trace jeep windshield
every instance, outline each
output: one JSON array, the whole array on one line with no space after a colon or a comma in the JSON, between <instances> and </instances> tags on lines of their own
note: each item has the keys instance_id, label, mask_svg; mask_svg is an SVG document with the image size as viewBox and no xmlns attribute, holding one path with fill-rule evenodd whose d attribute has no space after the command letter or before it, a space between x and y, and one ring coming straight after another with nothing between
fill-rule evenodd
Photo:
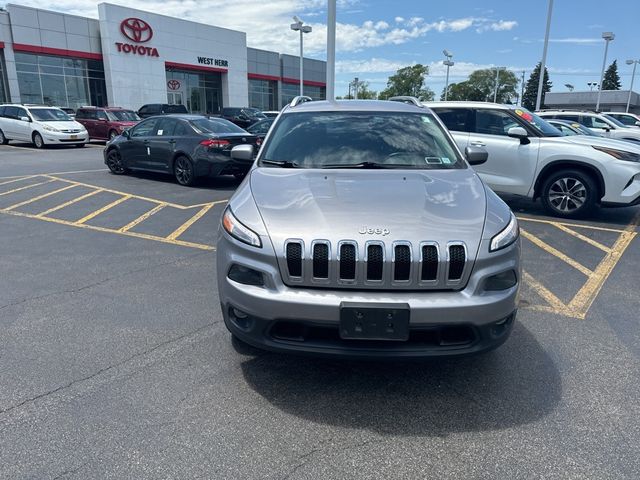
<instances>
[{"instance_id":1,"label":"jeep windshield","mask_svg":"<svg viewBox=\"0 0 640 480\"><path fill-rule=\"evenodd\" d=\"M61 110L57 108L31 108L30 112L34 118L38 121L72 121L71 117Z\"/></svg>"},{"instance_id":2,"label":"jeep windshield","mask_svg":"<svg viewBox=\"0 0 640 480\"><path fill-rule=\"evenodd\" d=\"M383 112L302 112L285 114L276 125L259 165L275 168L345 168L374 169L378 168L417 169L447 169L466 168L466 165L432 114L426 113Z\"/></svg>"}]
</instances>

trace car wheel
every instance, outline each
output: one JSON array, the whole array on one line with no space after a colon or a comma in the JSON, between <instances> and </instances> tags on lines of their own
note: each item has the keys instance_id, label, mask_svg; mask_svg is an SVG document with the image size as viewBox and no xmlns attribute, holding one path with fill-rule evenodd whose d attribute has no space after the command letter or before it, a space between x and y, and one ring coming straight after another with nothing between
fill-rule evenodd
<instances>
[{"instance_id":1,"label":"car wheel","mask_svg":"<svg viewBox=\"0 0 640 480\"><path fill-rule=\"evenodd\" d=\"M179 184L186 186L190 186L194 184L195 180L195 174L194 170L193 165L190 159L185 156L180 156L175 159L174 164L174 173L175 177Z\"/></svg>"},{"instance_id":2,"label":"car wheel","mask_svg":"<svg viewBox=\"0 0 640 480\"><path fill-rule=\"evenodd\" d=\"M44 141L41 135L37 132L35 132L34 134L33 132L32 140L35 147L40 149L44 147L45 146Z\"/></svg>"},{"instance_id":3,"label":"car wheel","mask_svg":"<svg viewBox=\"0 0 640 480\"><path fill-rule=\"evenodd\" d=\"M542 203L546 210L555 216L567 218L576 218L586 216L594 210L598 200L598 188L593 178L589 175L579 170L561 170L547 177L542 188Z\"/></svg>"},{"instance_id":4,"label":"car wheel","mask_svg":"<svg viewBox=\"0 0 640 480\"><path fill-rule=\"evenodd\" d=\"M110 130L109 133L108 137L109 141L113 140L114 138L118 136L118 133L114 130Z\"/></svg>"},{"instance_id":5,"label":"car wheel","mask_svg":"<svg viewBox=\"0 0 640 480\"><path fill-rule=\"evenodd\" d=\"M5 136L2 130L0 130L0 144L5 145L6 145L10 142L9 141Z\"/></svg>"},{"instance_id":6,"label":"car wheel","mask_svg":"<svg viewBox=\"0 0 640 480\"><path fill-rule=\"evenodd\" d=\"M128 169L123 166L122 162L122 158L120 153L117 149L113 149L108 152L107 157L107 163L106 161L107 166L112 173L116 175L121 175L127 173Z\"/></svg>"}]
</instances>

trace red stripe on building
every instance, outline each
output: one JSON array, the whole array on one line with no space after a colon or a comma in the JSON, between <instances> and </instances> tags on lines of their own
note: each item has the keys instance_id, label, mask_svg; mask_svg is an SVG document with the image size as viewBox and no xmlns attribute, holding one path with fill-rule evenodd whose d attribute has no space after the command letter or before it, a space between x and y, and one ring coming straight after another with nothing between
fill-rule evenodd
<instances>
[{"instance_id":1,"label":"red stripe on building","mask_svg":"<svg viewBox=\"0 0 640 480\"><path fill-rule=\"evenodd\" d=\"M325 87L327 83L308 80L303 80L303 85L314 86ZM282 80L283 83L294 84L299 84L299 79L289 78L283 77Z\"/></svg>"},{"instance_id":2,"label":"red stripe on building","mask_svg":"<svg viewBox=\"0 0 640 480\"><path fill-rule=\"evenodd\" d=\"M3 48L1 49L5 48L5 43L2 41L0 41L0 48Z\"/></svg>"},{"instance_id":3,"label":"red stripe on building","mask_svg":"<svg viewBox=\"0 0 640 480\"><path fill-rule=\"evenodd\" d=\"M254 73L248 73L248 78L251 79L265 80L274 81L279 81L280 77L276 76L266 75Z\"/></svg>"},{"instance_id":4,"label":"red stripe on building","mask_svg":"<svg viewBox=\"0 0 640 480\"><path fill-rule=\"evenodd\" d=\"M213 72L228 73L228 70L223 68L205 67L207 66L197 65L186 64L171 62L165 62L165 68L171 68L187 70L203 71L208 72Z\"/></svg>"},{"instance_id":5,"label":"red stripe on building","mask_svg":"<svg viewBox=\"0 0 640 480\"><path fill-rule=\"evenodd\" d=\"M102 60L103 58L102 54L88 52L54 48L30 45L14 43L13 48L14 51L29 53L43 54L85 59L96 60Z\"/></svg>"}]
</instances>

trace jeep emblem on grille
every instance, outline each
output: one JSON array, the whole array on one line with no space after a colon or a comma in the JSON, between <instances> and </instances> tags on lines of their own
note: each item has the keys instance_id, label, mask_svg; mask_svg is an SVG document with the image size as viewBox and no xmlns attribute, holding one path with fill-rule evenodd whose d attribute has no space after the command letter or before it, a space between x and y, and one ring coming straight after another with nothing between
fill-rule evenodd
<instances>
[{"instance_id":1,"label":"jeep emblem on grille","mask_svg":"<svg viewBox=\"0 0 640 480\"><path fill-rule=\"evenodd\" d=\"M386 228L372 228L364 226L359 229L359 234L380 235L385 236L390 234L390 230Z\"/></svg>"}]
</instances>

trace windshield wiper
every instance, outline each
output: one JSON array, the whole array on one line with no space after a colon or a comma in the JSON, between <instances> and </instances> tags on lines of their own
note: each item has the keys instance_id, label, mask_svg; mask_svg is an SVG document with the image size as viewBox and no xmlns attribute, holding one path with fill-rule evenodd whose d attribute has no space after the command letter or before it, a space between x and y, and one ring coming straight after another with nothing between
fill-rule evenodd
<instances>
[{"instance_id":1,"label":"windshield wiper","mask_svg":"<svg viewBox=\"0 0 640 480\"><path fill-rule=\"evenodd\" d=\"M272 165L284 168L298 168L299 166L297 163L289 161L267 160L261 160L261 164Z\"/></svg>"},{"instance_id":2,"label":"windshield wiper","mask_svg":"<svg viewBox=\"0 0 640 480\"><path fill-rule=\"evenodd\" d=\"M352 164L332 164L324 165L320 168L327 169L349 169L353 168L368 169L374 169L415 168L421 168L417 166L412 164L389 164L366 161L358 163Z\"/></svg>"}]
</instances>

